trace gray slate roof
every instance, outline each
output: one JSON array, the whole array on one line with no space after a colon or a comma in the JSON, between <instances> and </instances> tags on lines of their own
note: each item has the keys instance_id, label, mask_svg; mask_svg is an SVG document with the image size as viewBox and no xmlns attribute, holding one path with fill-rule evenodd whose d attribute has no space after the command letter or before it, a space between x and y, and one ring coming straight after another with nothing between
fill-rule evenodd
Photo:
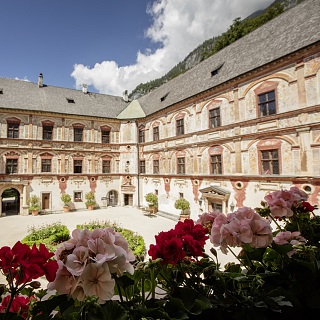
<instances>
[{"instance_id":1,"label":"gray slate roof","mask_svg":"<svg viewBox=\"0 0 320 320\"><path fill-rule=\"evenodd\" d=\"M0 94L0 108L9 108L27 110L55 112L64 114L94 116L109 118L123 118L127 116L134 119L133 110L138 111L137 118L143 116L143 112L148 115L172 105L248 72L316 42L320 41L320 0L306 0L299 5L289 10L242 38L225 48L180 76L166 83L157 89L135 101L134 105L124 101L121 97L93 93L85 94L80 90L68 89L50 86L39 88L37 84L18 80L0 78L0 90L3 89L3 94ZM217 75L211 76L211 72L221 66ZM75 103L68 103L67 99L73 99ZM129 109L125 110L128 105Z\"/></svg>"},{"instance_id":2,"label":"gray slate roof","mask_svg":"<svg viewBox=\"0 0 320 320\"><path fill-rule=\"evenodd\" d=\"M122 99L123 98L103 94L89 93L85 94L80 90L69 89L51 86L46 86L39 88L37 83L33 83L19 80L0 78L0 90L3 89L3 94L0 94L0 108L7 108L38 111L53 112L65 114L76 115L94 116L108 118L116 118L119 113L129 104ZM68 103L68 99L73 99L75 103Z\"/></svg>"},{"instance_id":3,"label":"gray slate roof","mask_svg":"<svg viewBox=\"0 0 320 320\"><path fill-rule=\"evenodd\" d=\"M148 115L202 92L248 72L320 40L320 0L306 0L299 5L285 12L249 34L230 45L178 77L166 83L157 89L139 99L140 103L147 116ZM211 72L222 65L217 75L211 77ZM161 103L161 98L167 94L166 98Z\"/></svg>"}]
</instances>

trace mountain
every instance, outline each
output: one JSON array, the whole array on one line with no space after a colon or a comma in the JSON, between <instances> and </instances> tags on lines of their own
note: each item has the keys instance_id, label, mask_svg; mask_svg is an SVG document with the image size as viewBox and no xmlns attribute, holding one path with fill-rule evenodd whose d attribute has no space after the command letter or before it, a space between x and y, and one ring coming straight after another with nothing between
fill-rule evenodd
<instances>
[{"instance_id":1,"label":"mountain","mask_svg":"<svg viewBox=\"0 0 320 320\"><path fill-rule=\"evenodd\" d=\"M242 20L240 18L236 18L226 32L219 36L211 38L205 41L190 53L188 55L182 62L180 62L162 77L148 82L139 84L129 95L129 99L136 99L150 92L165 83L185 72L225 47L271 20L285 11L293 7L304 0L275 0L270 6L263 10L259 10L251 14L246 18Z\"/></svg>"}]
</instances>

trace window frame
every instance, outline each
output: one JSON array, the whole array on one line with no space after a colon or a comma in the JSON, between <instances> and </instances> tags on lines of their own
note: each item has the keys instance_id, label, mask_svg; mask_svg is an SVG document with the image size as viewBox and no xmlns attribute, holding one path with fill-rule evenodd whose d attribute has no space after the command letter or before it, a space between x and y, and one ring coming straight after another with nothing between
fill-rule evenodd
<instances>
[{"instance_id":1,"label":"window frame","mask_svg":"<svg viewBox=\"0 0 320 320\"><path fill-rule=\"evenodd\" d=\"M76 174L82 174L83 172L83 159L74 159L73 162L73 173ZM76 168L80 168L80 172L77 172Z\"/></svg>"},{"instance_id":2,"label":"window frame","mask_svg":"<svg viewBox=\"0 0 320 320\"><path fill-rule=\"evenodd\" d=\"M139 173L141 174L145 174L146 172L146 161L144 160L139 160Z\"/></svg>"},{"instance_id":3,"label":"window frame","mask_svg":"<svg viewBox=\"0 0 320 320\"><path fill-rule=\"evenodd\" d=\"M53 140L53 125L43 125L42 139L45 140L49 141ZM49 127L52 130L48 132ZM46 137L47 134L50 137Z\"/></svg>"},{"instance_id":4,"label":"window frame","mask_svg":"<svg viewBox=\"0 0 320 320\"><path fill-rule=\"evenodd\" d=\"M144 143L145 141L145 128L139 128L139 143Z\"/></svg>"},{"instance_id":5,"label":"window frame","mask_svg":"<svg viewBox=\"0 0 320 320\"><path fill-rule=\"evenodd\" d=\"M215 175L216 174L221 174L223 173L222 166L222 154L210 154L210 173Z\"/></svg>"},{"instance_id":6,"label":"window frame","mask_svg":"<svg viewBox=\"0 0 320 320\"><path fill-rule=\"evenodd\" d=\"M159 159L154 159L153 162L153 174L159 174L160 172L160 166L159 168L160 164Z\"/></svg>"},{"instance_id":7,"label":"window frame","mask_svg":"<svg viewBox=\"0 0 320 320\"><path fill-rule=\"evenodd\" d=\"M257 94L257 100L258 106L259 118L267 117L272 115L276 115L277 113L276 93L276 92L274 89L269 91ZM271 106L274 109L272 113L270 113L270 104L273 103L275 104ZM273 99L269 98L269 96L272 92L273 94ZM263 105L265 107L265 111L263 114L262 109ZM262 101L262 97L265 97L265 101Z\"/></svg>"},{"instance_id":8,"label":"window frame","mask_svg":"<svg viewBox=\"0 0 320 320\"><path fill-rule=\"evenodd\" d=\"M82 127L74 127L73 130L74 137L73 137L74 142L83 142L84 130L84 128ZM80 136L80 131L81 133L81 140L78 140L78 139Z\"/></svg>"},{"instance_id":9,"label":"window frame","mask_svg":"<svg viewBox=\"0 0 320 320\"><path fill-rule=\"evenodd\" d=\"M73 191L73 201L76 202L83 202L83 192L81 191Z\"/></svg>"},{"instance_id":10,"label":"window frame","mask_svg":"<svg viewBox=\"0 0 320 320\"><path fill-rule=\"evenodd\" d=\"M51 173L52 167L52 160L50 159L41 159L41 172L44 173ZM44 170L45 168L48 169L49 167L49 170Z\"/></svg>"},{"instance_id":11,"label":"window frame","mask_svg":"<svg viewBox=\"0 0 320 320\"><path fill-rule=\"evenodd\" d=\"M18 158L6 158L6 162L5 166L6 174L15 174L19 173L19 163ZM15 167L15 170L11 170L14 169ZM10 170L7 169L11 168L10 169Z\"/></svg>"},{"instance_id":12,"label":"window frame","mask_svg":"<svg viewBox=\"0 0 320 320\"><path fill-rule=\"evenodd\" d=\"M184 157L177 157L177 174L186 174L186 158Z\"/></svg>"},{"instance_id":13,"label":"window frame","mask_svg":"<svg viewBox=\"0 0 320 320\"><path fill-rule=\"evenodd\" d=\"M221 111L220 106L218 107L212 108L208 110L209 122L209 128L214 128L221 127Z\"/></svg>"},{"instance_id":14,"label":"window frame","mask_svg":"<svg viewBox=\"0 0 320 320\"><path fill-rule=\"evenodd\" d=\"M184 130L184 118L179 118L181 119L177 119L176 122L176 136L184 135L185 131Z\"/></svg>"},{"instance_id":15,"label":"window frame","mask_svg":"<svg viewBox=\"0 0 320 320\"><path fill-rule=\"evenodd\" d=\"M20 124L19 122L7 122L7 138L12 139L17 139L19 138Z\"/></svg>"},{"instance_id":16,"label":"window frame","mask_svg":"<svg viewBox=\"0 0 320 320\"><path fill-rule=\"evenodd\" d=\"M111 173L111 160L107 159L103 159L105 160L102 160L102 173L106 174Z\"/></svg>"},{"instance_id":17,"label":"window frame","mask_svg":"<svg viewBox=\"0 0 320 320\"><path fill-rule=\"evenodd\" d=\"M281 174L280 165L281 164L280 149L278 148L275 148L271 149L263 149L259 150L260 174L262 175L279 175ZM264 165L266 163L268 163L268 170L271 172L269 173L265 172ZM272 157L265 158L264 159L263 153L267 153ZM275 159L272 154L272 153L276 151L277 152L277 156ZM277 165L277 173L274 172L275 167L274 167L276 163Z\"/></svg>"},{"instance_id":18,"label":"window frame","mask_svg":"<svg viewBox=\"0 0 320 320\"><path fill-rule=\"evenodd\" d=\"M154 128L153 126L153 141L159 141L160 139L159 130L159 126L155 126Z\"/></svg>"},{"instance_id":19,"label":"window frame","mask_svg":"<svg viewBox=\"0 0 320 320\"><path fill-rule=\"evenodd\" d=\"M108 144L110 144L110 135L111 137L110 132L112 131L108 130L101 130L101 143Z\"/></svg>"}]
</instances>

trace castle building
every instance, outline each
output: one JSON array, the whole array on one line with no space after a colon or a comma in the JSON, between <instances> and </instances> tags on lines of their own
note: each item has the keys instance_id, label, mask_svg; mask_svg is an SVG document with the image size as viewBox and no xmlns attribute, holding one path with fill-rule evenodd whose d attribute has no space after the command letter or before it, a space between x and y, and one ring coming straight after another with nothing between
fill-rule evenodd
<instances>
[{"instance_id":1,"label":"castle building","mask_svg":"<svg viewBox=\"0 0 320 320\"><path fill-rule=\"evenodd\" d=\"M130 101L126 95L119 97L89 92L85 86L80 91L45 85L45 77L40 73L38 83L0 78L0 194L2 214L10 209L17 214L29 215L27 202L31 195L39 196L42 210L51 212L62 211L61 193L71 194L73 209L85 208L85 194L90 191L94 192L98 206L146 206L145 195L151 191L158 195L159 211L178 217L180 211L174 208L174 202L182 196L191 203L191 218L196 219L200 212L218 209L226 213L244 206L257 207L267 192L282 189L287 189L294 185L306 191L312 204L319 204L320 191L320 0L306 0L210 57L185 73L138 99ZM8 192L14 197L8 198Z\"/></svg>"}]
</instances>

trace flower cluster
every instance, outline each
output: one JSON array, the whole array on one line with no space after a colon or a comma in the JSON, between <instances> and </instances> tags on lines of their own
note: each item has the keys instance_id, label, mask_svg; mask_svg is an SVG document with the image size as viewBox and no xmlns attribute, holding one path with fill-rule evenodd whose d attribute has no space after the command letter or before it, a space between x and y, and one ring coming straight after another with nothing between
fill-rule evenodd
<instances>
[{"instance_id":1,"label":"flower cluster","mask_svg":"<svg viewBox=\"0 0 320 320\"><path fill-rule=\"evenodd\" d=\"M170 264L175 265L186 257L191 258L191 257L196 258L204 255L204 247L205 243L208 238L206 234L208 230L199 224L194 224L194 220L187 219L182 222L178 222L174 229L172 229L166 232L161 232L155 237L156 241L156 245L151 244L148 253L154 260L160 258L162 259L162 264Z\"/></svg>"},{"instance_id":2,"label":"flower cluster","mask_svg":"<svg viewBox=\"0 0 320 320\"><path fill-rule=\"evenodd\" d=\"M60 245L55 253L55 257L58 262L59 267L55 281L49 283L48 289L55 290L60 294L67 294L77 300L82 301L87 297L95 296L99 298L98 302L102 304L111 299L114 294L115 281L112 277L113 274L120 276L126 271L133 275L134 268L131 263L135 258L132 252L128 247L127 241L117 232L112 228L104 228L91 231L87 229L81 230L76 228L72 233L72 238Z\"/></svg>"},{"instance_id":3,"label":"flower cluster","mask_svg":"<svg viewBox=\"0 0 320 320\"><path fill-rule=\"evenodd\" d=\"M216 246L220 246L221 251L226 254L228 250L227 247L236 247L248 244L254 248L258 248L265 247L271 244L272 240L272 231L269 220L263 218L251 208L243 207L234 212L227 215L217 211L215 214L208 214L200 216L198 222L207 225L208 221L212 224L210 235L210 241Z\"/></svg>"},{"instance_id":4,"label":"flower cluster","mask_svg":"<svg viewBox=\"0 0 320 320\"><path fill-rule=\"evenodd\" d=\"M0 268L11 284L15 281L16 286L17 285L23 284L45 275L48 281L54 281L58 266L56 261L50 259L54 254L48 251L48 249L41 243L38 250L35 244L31 249L29 246L18 241L12 248L5 246L0 249Z\"/></svg>"},{"instance_id":5,"label":"flower cluster","mask_svg":"<svg viewBox=\"0 0 320 320\"><path fill-rule=\"evenodd\" d=\"M22 318L27 319L30 302L31 303L33 299L34 301L34 297L30 297L23 295L16 295L12 301L11 306L10 304L9 312L14 313L21 316ZM0 313L5 313L7 308L9 305L11 297L9 293L2 298L2 301L0 307Z\"/></svg>"}]
</instances>

